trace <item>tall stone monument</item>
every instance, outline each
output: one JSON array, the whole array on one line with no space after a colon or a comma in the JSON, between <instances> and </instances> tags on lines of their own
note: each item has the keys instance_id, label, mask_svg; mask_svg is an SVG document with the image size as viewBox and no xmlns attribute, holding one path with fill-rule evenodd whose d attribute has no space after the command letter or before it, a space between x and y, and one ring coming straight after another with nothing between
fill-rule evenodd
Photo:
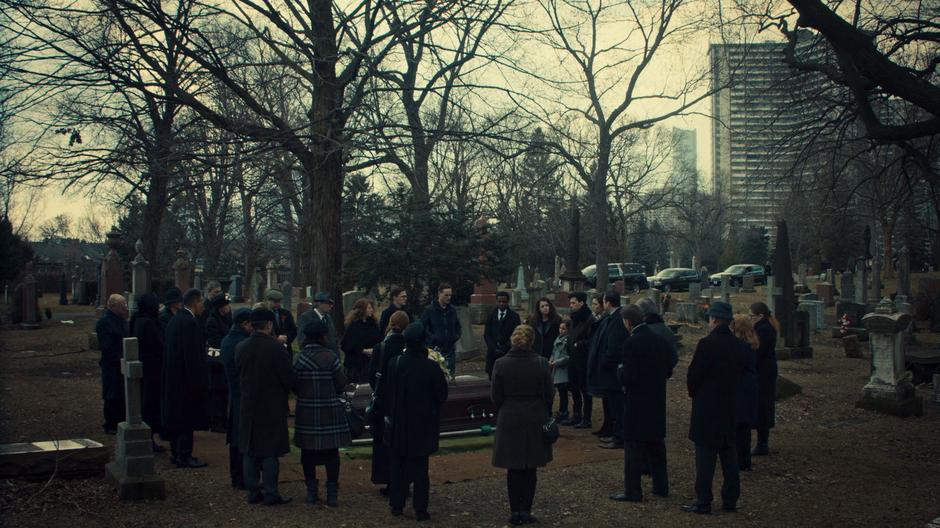
<instances>
[{"instance_id":1,"label":"tall stone monument","mask_svg":"<svg viewBox=\"0 0 940 528\"><path fill-rule=\"evenodd\" d=\"M570 220L567 253L565 261L565 269L560 278L562 282L562 289L569 293L582 290L586 279L580 269L579 262L580 258L580 213L574 201L573 200L569 212Z\"/></svg>"},{"instance_id":2,"label":"tall stone monument","mask_svg":"<svg viewBox=\"0 0 940 528\"><path fill-rule=\"evenodd\" d=\"M108 252L103 260L101 270L101 284L99 288L100 295L98 301L99 309L103 310L109 296L113 294L123 294L125 290L124 283L124 268L118 252L122 239L122 233L116 231L112 231L106 234L107 240Z\"/></svg>"},{"instance_id":3,"label":"tall stone monument","mask_svg":"<svg viewBox=\"0 0 940 528\"><path fill-rule=\"evenodd\" d=\"M178 288L184 293L192 287L192 267L187 257L186 251L180 248L176 252L176 259L173 264L174 276L174 286Z\"/></svg>"},{"instance_id":4,"label":"tall stone monument","mask_svg":"<svg viewBox=\"0 0 940 528\"><path fill-rule=\"evenodd\" d=\"M123 500L165 499L165 483L163 479L155 475L150 426L141 420L141 383L143 364L139 359L138 342L137 338L125 338L123 342L124 356L121 362L121 368L125 383L126 421L118 423L114 459L106 467L107 478L117 489L119 497Z\"/></svg>"},{"instance_id":5,"label":"tall stone monument","mask_svg":"<svg viewBox=\"0 0 940 528\"><path fill-rule=\"evenodd\" d=\"M785 220L779 220L777 226L776 246L774 256L774 267L776 285L779 289L779 294L774 294L772 309L774 315L780 321L782 336L782 347L778 346L777 355L779 359L804 358L812 357L812 349L809 345L809 322L807 313L796 311L796 301L794 291L792 268L787 224Z\"/></svg>"},{"instance_id":6,"label":"tall stone monument","mask_svg":"<svg viewBox=\"0 0 940 528\"><path fill-rule=\"evenodd\" d=\"M271 259L268 263L265 270L266 271L265 294L266 295L267 290L276 289L278 285L278 278L279 264L276 259Z\"/></svg>"},{"instance_id":7,"label":"tall stone monument","mask_svg":"<svg viewBox=\"0 0 940 528\"><path fill-rule=\"evenodd\" d=\"M21 327L27 329L36 329L40 327L39 311L37 302L36 281L33 271L33 262L29 260L26 264L21 285L21 296L20 300L21 304Z\"/></svg>"},{"instance_id":8,"label":"tall stone monument","mask_svg":"<svg viewBox=\"0 0 940 528\"><path fill-rule=\"evenodd\" d=\"M868 331L871 355L871 378L863 388L861 398L855 403L857 407L902 417L923 415L923 399L916 395L911 379L912 373L906 370L905 359L905 341L904 331L910 323L911 315L899 313L890 299L885 298L877 306L874 312L866 315L862 321Z\"/></svg>"},{"instance_id":9,"label":"tall stone monument","mask_svg":"<svg viewBox=\"0 0 940 528\"><path fill-rule=\"evenodd\" d=\"M135 244L136 257L131 261L132 271L132 293L128 301L128 305L131 312L137 311L137 298L150 290L149 267L149 263L142 254L143 250L143 244L141 240L137 240Z\"/></svg>"},{"instance_id":10,"label":"tall stone monument","mask_svg":"<svg viewBox=\"0 0 940 528\"><path fill-rule=\"evenodd\" d=\"M75 305L79 303L80 289L80 281L79 266L75 265L73 269L72 274L71 304Z\"/></svg>"}]
</instances>

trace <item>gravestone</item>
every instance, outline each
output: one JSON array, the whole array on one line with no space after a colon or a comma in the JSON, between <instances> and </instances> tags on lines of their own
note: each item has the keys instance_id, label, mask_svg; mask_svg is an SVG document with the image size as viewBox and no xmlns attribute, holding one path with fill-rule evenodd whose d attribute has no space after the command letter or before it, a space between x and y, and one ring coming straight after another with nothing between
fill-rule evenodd
<instances>
[{"instance_id":1,"label":"gravestone","mask_svg":"<svg viewBox=\"0 0 940 528\"><path fill-rule=\"evenodd\" d=\"M905 297L904 302L908 302L912 295L911 290L910 259L910 254L906 246L904 246L899 255L897 287L896 295Z\"/></svg>"},{"instance_id":2,"label":"gravestone","mask_svg":"<svg viewBox=\"0 0 940 528\"><path fill-rule=\"evenodd\" d=\"M701 289L700 293L701 297L707 300L711 300L713 298L714 294L714 289L710 287L706 288Z\"/></svg>"},{"instance_id":3,"label":"gravestone","mask_svg":"<svg viewBox=\"0 0 940 528\"><path fill-rule=\"evenodd\" d=\"M554 262L554 270L553 279L549 289L553 291L557 288L560 280L561 268L561 259L559 255L555 255Z\"/></svg>"},{"instance_id":4,"label":"gravestone","mask_svg":"<svg viewBox=\"0 0 940 528\"><path fill-rule=\"evenodd\" d=\"M877 259L873 261L870 282L871 288L868 296L872 303L881 298L882 283L881 272L881 264Z\"/></svg>"},{"instance_id":5,"label":"gravestone","mask_svg":"<svg viewBox=\"0 0 940 528\"><path fill-rule=\"evenodd\" d=\"M89 293L92 289L88 282L84 280L85 273L83 268L80 272L79 287L79 298L78 303L81 305L87 305L91 304L91 300L89 298Z\"/></svg>"},{"instance_id":6,"label":"gravestone","mask_svg":"<svg viewBox=\"0 0 940 528\"><path fill-rule=\"evenodd\" d=\"M570 298L568 292L560 291L555 293L553 298L553 302L559 315L562 316L570 314Z\"/></svg>"},{"instance_id":7,"label":"gravestone","mask_svg":"<svg viewBox=\"0 0 940 528\"><path fill-rule=\"evenodd\" d=\"M799 296L798 299L800 302L807 301L817 301L821 300L819 296L817 294L813 293L804 293Z\"/></svg>"},{"instance_id":8,"label":"gravestone","mask_svg":"<svg viewBox=\"0 0 940 528\"><path fill-rule=\"evenodd\" d=\"M825 325L824 320L824 304L822 301L814 300L805 300L801 299L796 310L808 313L808 323L810 332L815 332L823 329Z\"/></svg>"},{"instance_id":9,"label":"gravestone","mask_svg":"<svg viewBox=\"0 0 940 528\"><path fill-rule=\"evenodd\" d=\"M181 248L176 251L176 259L173 264L174 276L174 286L180 289L180 291L184 293L192 287L191 276L192 268L190 263L187 259L186 252Z\"/></svg>"},{"instance_id":10,"label":"gravestone","mask_svg":"<svg viewBox=\"0 0 940 528\"><path fill-rule=\"evenodd\" d=\"M700 310L698 304L693 302L681 302L676 304L677 317L680 322L684 322L697 323L699 320L699 314Z\"/></svg>"},{"instance_id":11,"label":"gravestone","mask_svg":"<svg viewBox=\"0 0 940 528\"><path fill-rule=\"evenodd\" d=\"M656 306L657 313L661 314L663 313L662 298L661 291L657 289L653 288L645 291L644 296L651 300Z\"/></svg>"},{"instance_id":12,"label":"gravestone","mask_svg":"<svg viewBox=\"0 0 940 528\"><path fill-rule=\"evenodd\" d=\"M844 351L847 358L860 358L862 357L860 341L858 335L848 335L841 338Z\"/></svg>"},{"instance_id":13,"label":"gravestone","mask_svg":"<svg viewBox=\"0 0 940 528\"><path fill-rule=\"evenodd\" d=\"M201 274L197 273L194 274L193 283L193 288L198 290L203 291L203 283Z\"/></svg>"},{"instance_id":14,"label":"gravestone","mask_svg":"<svg viewBox=\"0 0 940 528\"><path fill-rule=\"evenodd\" d=\"M513 289L512 304L515 308L521 308L523 304L528 298L528 294L526 290L525 273L524 267L521 263L517 269L515 288Z\"/></svg>"},{"instance_id":15,"label":"gravestone","mask_svg":"<svg viewBox=\"0 0 940 528\"><path fill-rule=\"evenodd\" d=\"M364 293L358 290L350 290L342 294L342 304L345 315L351 312L356 302L357 301L364 296Z\"/></svg>"},{"instance_id":16,"label":"gravestone","mask_svg":"<svg viewBox=\"0 0 940 528\"><path fill-rule=\"evenodd\" d=\"M878 304L874 313L866 315L863 321L870 334L871 370L870 379L863 389L861 397L856 403L857 407L902 417L921 416L923 412L923 399L916 394L911 379L911 373L906 370L904 329L910 324L910 315L898 313L890 299L885 298Z\"/></svg>"},{"instance_id":17,"label":"gravestone","mask_svg":"<svg viewBox=\"0 0 940 528\"><path fill-rule=\"evenodd\" d=\"M489 314L496 307L496 298L497 286L489 277L481 277L475 282L473 292L470 298L469 313L470 321L474 324L483 324ZM474 224L475 229L480 239L484 241L489 238L489 223L487 217L481 216ZM485 251L481 251L478 259L481 265L487 265L488 259Z\"/></svg>"},{"instance_id":18,"label":"gravestone","mask_svg":"<svg viewBox=\"0 0 940 528\"><path fill-rule=\"evenodd\" d=\"M721 301L730 304L731 300L731 286L732 276L729 274L722 274L721 277L720 293L721 297Z\"/></svg>"},{"instance_id":19,"label":"gravestone","mask_svg":"<svg viewBox=\"0 0 940 528\"><path fill-rule=\"evenodd\" d=\"M470 310L468 306L455 306L456 315L461 327L461 335L456 348L457 360L461 361L475 358L480 355L481 349L473 331L470 319Z\"/></svg>"},{"instance_id":20,"label":"gravestone","mask_svg":"<svg viewBox=\"0 0 940 528\"><path fill-rule=\"evenodd\" d=\"M793 280L787 224L785 220L780 220L777 225L777 234L773 268L775 272L774 278L779 281L779 293L773 296L772 311L780 322L783 340L778 340L777 359L806 358L812 357L813 348L809 346L809 328L808 313L796 311L796 300L794 296Z\"/></svg>"},{"instance_id":21,"label":"gravestone","mask_svg":"<svg viewBox=\"0 0 940 528\"><path fill-rule=\"evenodd\" d=\"M106 473L109 481L117 487L119 497L123 500L165 499L165 484L162 478L155 475L150 426L141 420L141 381L143 370L143 364L139 359L138 342L137 338L123 338L124 356L121 361L121 369L125 383L126 421L118 423L114 459L106 467Z\"/></svg>"},{"instance_id":22,"label":"gravestone","mask_svg":"<svg viewBox=\"0 0 940 528\"><path fill-rule=\"evenodd\" d=\"M689 285L689 299L692 300L700 298L702 294L701 282L691 282Z\"/></svg>"},{"instance_id":23,"label":"gravestone","mask_svg":"<svg viewBox=\"0 0 940 528\"><path fill-rule=\"evenodd\" d=\"M823 282L816 284L816 294L820 300L824 302L826 307L830 307L834 305L835 294L833 285L830 283Z\"/></svg>"},{"instance_id":24,"label":"gravestone","mask_svg":"<svg viewBox=\"0 0 940 528\"><path fill-rule=\"evenodd\" d=\"M807 284L807 267L805 263L801 263L798 267L798 282L794 289L798 293L805 293L809 291Z\"/></svg>"},{"instance_id":25,"label":"gravestone","mask_svg":"<svg viewBox=\"0 0 940 528\"><path fill-rule=\"evenodd\" d=\"M33 262L29 260L26 264L20 289L21 293L20 317L22 318L21 327L27 329L38 329L40 320L39 311L37 300L36 281L33 271Z\"/></svg>"},{"instance_id":26,"label":"gravestone","mask_svg":"<svg viewBox=\"0 0 940 528\"><path fill-rule=\"evenodd\" d=\"M855 278L855 301L860 304L867 305L868 301L869 285L868 286L869 277L868 270L863 260L861 263L860 269L856 269Z\"/></svg>"},{"instance_id":27,"label":"gravestone","mask_svg":"<svg viewBox=\"0 0 940 528\"><path fill-rule=\"evenodd\" d=\"M775 288L775 281L774 276L766 276L766 283L765 287L766 299L765 303L770 310L773 306L773 299L774 295L778 293Z\"/></svg>"},{"instance_id":28,"label":"gravestone","mask_svg":"<svg viewBox=\"0 0 940 528\"><path fill-rule=\"evenodd\" d=\"M75 305L79 303L80 293L80 286L81 284L79 272L79 266L74 266L72 274L72 281L71 304Z\"/></svg>"},{"instance_id":29,"label":"gravestone","mask_svg":"<svg viewBox=\"0 0 940 528\"><path fill-rule=\"evenodd\" d=\"M243 289L243 278L239 275L232 275L230 278L229 293L228 291L230 297L233 302L244 302Z\"/></svg>"},{"instance_id":30,"label":"gravestone","mask_svg":"<svg viewBox=\"0 0 940 528\"><path fill-rule=\"evenodd\" d=\"M273 260L269 261L266 267L265 296L267 291L268 290L276 288L278 283L278 275L279 265L276 260L272 259Z\"/></svg>"},{"instance_id":31,"label":"gravestone","mask_svg":"<svg viewBox=\"0 0 940 528\"><path fill-rule=\"evenodd\" d=\"M116 231L107 232L107 240L108 252L102 263L101 274L101 279L102 283L99 287L99 291L101 296L98 300L99 307L103 309L108 297L113 294L121 294L125 291L124 280L124 268L119 253L122 234Z\"/></svg>"},{"instance_id":32,"label":"gravestone","mask_svg":"<svg viewBox=\"0 0 940 528\"><path fill-rule=\"evenodd\" d=\"M143 249L143 244L141 240L137 240L135 244L136 256L131 262L132 270L132 293L131 297L128 301L131 312L136 311L137 307L136 303L138 297L149 291L150 287L150 282L148 270L149 268L149 263L144 257L142 253Z\"/></svg>"},{"instance_id":33,"label":"gravestone","mask_svg":"<svg viewBox=\"0 0 940 528\"><path fill-rule=\"evenodd\" d=\"M68 305L68 279L67 275L64 270L60 278L60 292L59 305L63 306Z\"/></svg>"},{"instance_id":34,"label":"gravestone","mask_svg":"<svg viewBox=\"0 0 940 528\"><path fill-rule=\"evenodd\" d=\"M855 278L853 272L847 270L840 275L840 300L855 302Z\"/></svg>"},{"instance_id":35,"label":"gravestone","mask_svg":"<svg viewBox=\"0 0 940 528\"><path fill-rule=\"evenodd\" d=\"M753 276L747 275L742 278L742 285L740 291L743 293L751 293L755 292L755 281Z\"/></svg>"},{"instance_id":36,"label":"gravestone","mask_svg":"<svg viewBox=\"0 0 940 528\"><path fill-rule=\"evenodd\" d=\"M707 267L703 265L700 269L699 271L699 275L700 279L703 283L710 284L710 278L709 271Z\"/></svg>"}]
</instances>

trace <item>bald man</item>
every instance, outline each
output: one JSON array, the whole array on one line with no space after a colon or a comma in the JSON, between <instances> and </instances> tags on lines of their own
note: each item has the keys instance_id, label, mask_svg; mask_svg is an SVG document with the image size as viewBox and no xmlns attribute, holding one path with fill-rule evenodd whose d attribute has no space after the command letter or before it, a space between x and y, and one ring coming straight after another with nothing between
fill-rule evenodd
<instances>
[{"instance_id":1,"label":"bald man","mask_svg":"<svg viewBox=\"0 0 940 528\"><path fill-rule=\"evenodd\" d=\"M123 380L120 365L120 361L123 356L123 339L129 336L127 319L129 314L126 300L122 295L113 294L108 298L106 311L96 324L96 333L101 356L99 363L102 376L102 391L104 420L103 428L105 433L112 435L116 433L118 423L125 420L125 408Z\"/></svg>"}]
</instances>

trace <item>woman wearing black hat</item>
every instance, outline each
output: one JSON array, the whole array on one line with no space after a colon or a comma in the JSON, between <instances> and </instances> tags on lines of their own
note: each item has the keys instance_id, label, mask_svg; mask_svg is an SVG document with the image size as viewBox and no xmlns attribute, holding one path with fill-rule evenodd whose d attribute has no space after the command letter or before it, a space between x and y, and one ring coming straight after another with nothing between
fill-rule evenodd
<instances>
[{"instance_id":1,"label":"woman wearing black hat","mask_svg":"<svg viewBox=\"0 0 940 528\"><path fill-rule=\"evenodd\" d=\"M301 458L307 490L307 502L316 503L319 499L316 466L324 465L326 469L327 506L338 507L338 484L340 461L338 448L352 443L344 406L338 396L347 384L337 353L326 346L328 329L321 320L313 320L304 327L304 345L294 363L293 369L297 379L294 444L302 450Z\"/></svg>"},{"instance_id":2,"label":"woman wearing black hat","mask_svg":"<svg viewBox=\"0 0 940 528\"><path fill-rule=\"evenodd\" d=\"M131 319L130 324L132 335L138 339L140 359L143 364L142 393L142 418L150 427L153 434L162 434L160 406L164 347L164 334L159 322L159 302L157 296L152 293L145 293L137 298L137 311ZM165 448L154 443L153 447L155 452L164 452Z\"/></svg>"},{"instance_id":3,"label":"woman wearing black hat","mask_svg":"<svg viewBox=\"0 0 940 528\"><path fill-rule=\"evenodd\" d=\"M543 440L542 428L548 419L554 396L555 390L547 360L533 350L534 329L527 325L519 325L513 332L511 338L512 349L494 363L490 395L498 410L498 415L492 462L494 466L507 469L507 482L511 514L509 523L514 525L537 522L530 514L535 495L538 469L552 460L552 445Z\"/></svg>"}]
</instances>

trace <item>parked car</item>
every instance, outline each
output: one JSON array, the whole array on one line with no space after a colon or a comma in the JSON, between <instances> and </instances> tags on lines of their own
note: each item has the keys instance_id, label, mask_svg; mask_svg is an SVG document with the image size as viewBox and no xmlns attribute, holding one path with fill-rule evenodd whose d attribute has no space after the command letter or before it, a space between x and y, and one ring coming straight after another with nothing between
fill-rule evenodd
<instances>
[{"instance_id":1,"label":"parked car","mask_svg":"<svg viewBox=\"0 0 940 528\"><path fill-rule=\"evenodd\" d=\"M667 292L689 290L689 283L700 283L701 279L697 271L690 268L666 268L653 276L648 278L649 287L658 289Z\"/></svg>"},{"instance_id":2,"label":"parked car","mask_svg":"<svg viewBox=\"0 0 940 528\"><path fill-rule=\"evenodd\" d=\"M731 287L742 285L744 276L753 276L755 284L766 284L766 274L763 266L752 264L737 264L729 267L722 272L711 275L709 281L712 286L721 286L721 275L726 274L731 274Z\"/></svg>"},{"instance_id":3,"label":"parked car","mask_svg":"<svg viewBox=\"0 0 940 528\"><path fill-rule=\"evenodd\" d=\"M635 292L648 288L648 284L646 274L642 265L637 263L608 263L608 283L612 285L617 280L623 280L626 289ZM590 265L582 269L582 273L586 278L585 284L591 288L596 288L596 265Z\"/></svg>"}]
</instances>

